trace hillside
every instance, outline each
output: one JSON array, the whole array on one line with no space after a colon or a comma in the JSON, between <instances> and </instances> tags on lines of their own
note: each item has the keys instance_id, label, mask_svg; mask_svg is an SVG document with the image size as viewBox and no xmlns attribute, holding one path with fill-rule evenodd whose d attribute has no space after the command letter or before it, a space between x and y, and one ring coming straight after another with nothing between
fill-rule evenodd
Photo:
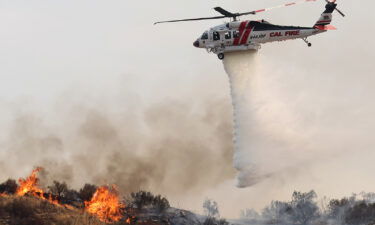
<instances>
[{"instance_id":1,"label":"hillside","mask_svg":"<svg viewBox=\"0 0 375 225\"><path fill-rule=\"evenodd\" d=\"M102 222L94 216L87 213L82 209L72 208L68 208L60 205L56 205L46 200L31 196L0 196L0 225L104 225L108 223ZM186 225L201 224L197 216L189 211L181 210L173 208L170 208L161 213L151 209L145 209L141 212L137 212L137 217L129 223L124 219L110 224L119 225L123 225L127 224L136 225L140 224L145 225Z\"/></svg>"},{"instance_id":2,"label":"hillside","mask_svg":"<svg viewBox=\"0 0 375 225\"><path fill-rule=\"evenodd\" d=\"M0 199L0 224L3 225L73 225L77 224L88 225L105 225L96 218L86 213L82 210L72 209L68 209L64 207L53 204L45 200L39 198L26 196L21 197L15 196L2 196Z\"/></svg>"}]
</instances>

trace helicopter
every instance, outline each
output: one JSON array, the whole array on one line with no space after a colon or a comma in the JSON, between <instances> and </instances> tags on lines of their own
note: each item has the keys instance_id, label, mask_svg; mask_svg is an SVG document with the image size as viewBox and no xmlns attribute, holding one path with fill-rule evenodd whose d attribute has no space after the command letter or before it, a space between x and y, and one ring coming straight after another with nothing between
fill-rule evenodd
<instances>
[{"instance_id":1,"label":"helicopter","mask_svg":"<svg viewBox=\"0 0 375 225\"><path fill-rule=\"evenodd\" d=\"M192 45L198 48L204 48L209 52L216 54L220 60L223 60L226 52L231 52L251 50L259 50L262 44L278 41L283 41L295 39L301 39L306 43L309 48L313 45L306 39L310 36L326 32L329 30L337 30L334 26L330 25L332 20L332 13L336 10L343 18L345 14L337 8L336 0L326 0L325 10L321 15L318 21L311 27L290 26L276 25L270 23L264 20L255 21L251 20L239 21L238 18L247 15L254 15L277 8L292 6L300 3L313 2L318 0L302 0L300 1L292 2L274 7L241 13L232 13L220 7L216 7L213 9L222 15L220 16L173 20L155 22L154 25L164 23L169 23L189 21L211 20L227 18L231 18L231 21L211 28L203 33Z\"/></svg>"}]
</instances>

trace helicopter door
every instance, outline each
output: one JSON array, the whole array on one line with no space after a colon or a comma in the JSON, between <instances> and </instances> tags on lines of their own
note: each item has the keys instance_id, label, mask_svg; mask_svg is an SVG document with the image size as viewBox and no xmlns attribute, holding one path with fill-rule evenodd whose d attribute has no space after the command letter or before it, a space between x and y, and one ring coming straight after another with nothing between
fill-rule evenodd
<instances>
[{"instance_id":1,"label":"helicopter door","mask_svg":"<svg viewBox=\"0 0 375 225\"><path fill-rule=\"evenodd\" d=\"M232 33L233 32L230 31L226 32L224 36L225 38L225 43L226 45L230 45L232 40Z\"/></svg>"}]
</instances>

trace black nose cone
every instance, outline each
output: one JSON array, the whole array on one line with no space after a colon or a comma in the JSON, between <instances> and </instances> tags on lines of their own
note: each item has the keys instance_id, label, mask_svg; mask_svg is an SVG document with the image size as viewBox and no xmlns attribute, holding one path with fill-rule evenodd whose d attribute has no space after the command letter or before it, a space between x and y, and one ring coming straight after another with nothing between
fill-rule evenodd
<instances>
[{"instance_id":1,"label":"black nose cone","mask_svg":"<svg viewBox=\"0 0 375 225\"><path fill-rule=\"evenodd\" d=\"M197 40L192 44L196 47L199 47L199 41Z\"/></svg>"}]
</instances>

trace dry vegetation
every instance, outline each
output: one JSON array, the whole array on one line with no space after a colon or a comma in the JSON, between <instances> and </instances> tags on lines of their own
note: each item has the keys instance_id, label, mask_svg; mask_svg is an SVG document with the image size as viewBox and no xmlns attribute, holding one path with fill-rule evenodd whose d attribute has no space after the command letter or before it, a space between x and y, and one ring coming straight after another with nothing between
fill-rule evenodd
<instances>
[{"instance_id":1,"label":"dry vegetation","mask_svg":"<svg viewBox=\"0 0 375 225\"><path fill-rule=\"evenodd\" d=\"M4 194L0 195L0 225L105 225L106 223L101 222L98 218L84 211L83 204L68 198L66 193L73 192L67 188L62 193L61 199L65 202L71 203L65 206L54 204L48 201L31 195L23 196L14 195L15 189L13 182L8 181L0 185L0 188L6 188ZM126 209L134 213L144 217L135 219L129 224L134 225L142 224L143 225L167 225L171 224L167 220L163 220L162 212L169 208L169 204L167 200L158 195L155 196L149 192L140 191L132 194L131 203L132 207ZM86 185L78 192L72 196L77 196L90 198L95 190L94 185ZM124 218L118 222L111 225L123 225L128 224ZM50 187L53 191L57 187L63 187L55 182L54 187ZM150 216L148 211L157 212L157 216Z\"/></svg>"},{"instance_id":2,"label":"dry vegetation","mask_svg":"<svg viewBox=\"0 0 375 225\"><path fill-rule=\"evenodd\" d=\"M20 197L16 196L0 196L0 225L106 225L105 223L101 222L95 217L79 209L69 209L49 203L50 202L37 198L29 196ZM142 225L165 225L155 221L147 221L141 223ZM112 225L126 225L125 221L121 221ZM131 225L136 225L140 223L134 222Z\"/></svg>"},{"instance_id":3,"label":"dry vegetation","mask_svg":"<svg viewBox=\"0 0 375 225\"><path fill-rule=\"evenodd\" d=\"M25 196L23 197L11 196L0 197L0 224L3 225L105 225L94 217L85 213L81 210L76 209L72 210L59 206L52 204L47 201L31 197Z\"/></svg>"}]
</instances>

